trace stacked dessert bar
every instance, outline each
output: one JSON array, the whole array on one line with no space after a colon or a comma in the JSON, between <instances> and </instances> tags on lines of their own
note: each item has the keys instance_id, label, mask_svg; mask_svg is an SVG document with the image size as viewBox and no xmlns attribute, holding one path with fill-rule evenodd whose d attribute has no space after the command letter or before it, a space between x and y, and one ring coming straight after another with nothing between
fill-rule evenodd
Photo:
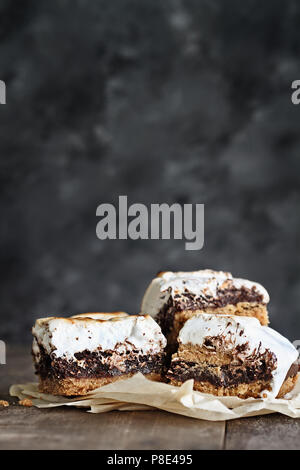
<instances>
[{"instance_id":1,"label":"stacked dessert bar","mask_svg":"<svg viewBox=\"0 0 300 470\"><path fill-rule=\"evenodd\" d=\"M173 353L166 377L173 385L179 385L189 379L194 379L194 388L202 392L218 395L234 395L242 398L268 396L281 397L293 388L297 380L298 368L297 360L298 354L293 345L285 338L267 326L268 322L267 305L269 301L269 294L260 284L246 280L234 278L230 273L204 270L195 272L160 272L147 289L142 302L142 314L146 311L154 317L161 327L168 340L168 355Z\"/></svg>"},{"instance_id":2,"label":"stacked dessert bar","mask_svg":"<svg viewBox=\"0 0 300 470\"><path fill-rule=\"evenodd\" d=\"M129 315L123 312L82 314L68 318L50 317L37 320L33 329L33 357L40 384L40 391L57 395L81 395L111 382L127 378L139 372L151 380L165 380L174 385L180 385L190 379L194 379L194 390L221 396L256 397L282 397L294 387L298 376L297 350L288 340L269 327L267 307L269 296L267 292L260 284L242 279L234 278L230 273L207 270L192 272L161 272L150 284L144 296L140 315Z\"/></svg>"},{"instance_id":3,"label":"stacked dessert bar","mask_svg":"<svg viewBox=\"0 0 300 470\"><path fill-rule=\"evenodd\" d=\"M203 270L192 272L161 272L150 284L146 291L142 302L141 311L152 315L161 326L163 334L167 337L169 351L174 352L177 348L177 339L179 332L186 321L197 313L227 314L232 315L256 317L262 325L268 325L268 318L267 305L269 301L269 296L267 292L260 284L243 279L233 278L231 273L211 270Z\"/></svg>"}]
</instances>

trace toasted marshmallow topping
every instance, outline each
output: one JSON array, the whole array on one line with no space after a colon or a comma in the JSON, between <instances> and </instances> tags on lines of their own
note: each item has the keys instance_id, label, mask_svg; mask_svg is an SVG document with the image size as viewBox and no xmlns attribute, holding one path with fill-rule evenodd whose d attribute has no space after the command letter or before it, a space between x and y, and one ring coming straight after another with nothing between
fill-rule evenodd
<instances>
[{"instance_id":1,"label":"toasted marshmallow topping","mask_svg":"<svg viewBox=\"0 0 300 470\"><path fill-rule=\"evenodd\" d=\"M261 326L260 322L254 317L204 314L197 314L187 321L179 333L178 340L180 344L186 344L190 343L202 347L206 338L219 337L222 345L228 352L236 350L237 346L244 346L240 358L245 360L253 354L262 354L267 351L273 353L276 357L276 367L272 372L271 391L263 391L260 396L276 397L292 364L298 359L298 353L295 347L284 337L274 330L266 326Z\"/></svg>"},{"instance_id":2,"label":"toasted marshmallow topping","mask_svg":"<svg viewBox=\"0 0 300 470\"><path fill-rule=\"evenodd\" d=\"M262 296L262 303L267 304L269 301L269 294L263 286L255 282L238 278L233 278L232 274L228 272L208 270L207 269L193 272L164 272L159 274L156 278L152 280L145 293L142 301L141 312L155 316L161 309L168 300L176 295L180 295L186 292L200 296L202 301L209 301L212 297L217 299L223 297L221 292L231 288L240 289L244 288L250 290L254 289L258 294Z\"/></svg>"},{"instance_id":3,"label":"toasted marshmallow topping","mask_svg":"<svg viewBox=\"0 0 300 470\"><path fill-rule=\"evenodd\" d=\"M127 313L123 312L119 311L121 312L110 312L108 313L104 312L92 313L88 313L78 314L71 317L69 318L84 318L88 319L88 318L96 320L108 320L116 318L120 318L129 316Z\"/></svg>"},{"instance_id":4,"label":"toasted marshmallow topping","mask_svg":"<svg viewBox=\"0 0 300 470\"><path fill-rule=\"evenodd\" d=\"M91 352L96 351L114 350L119 353L121 352L137 350L140 354L153 354L161 352L166 345L166 340L162 334L160 328L154 320L148 315L129 315L123 312L117 312L115 313L97 313L77 315L75 317L67 318L50 317L37 320L32 331L34 337L33 348L33 352L38 360L39 354L39 345L43 346L48 354L52 353L56 357L61 357L75 360L74 354L87 350Z\"/></svg>"}]
</instances>

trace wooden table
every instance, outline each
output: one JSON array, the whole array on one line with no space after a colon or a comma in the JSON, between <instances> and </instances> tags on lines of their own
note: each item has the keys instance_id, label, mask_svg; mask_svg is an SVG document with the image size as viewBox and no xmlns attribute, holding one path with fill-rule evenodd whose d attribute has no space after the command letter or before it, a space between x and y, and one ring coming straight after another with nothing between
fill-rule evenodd
<instances>
[{"instance_id":1,"label":"wooden table","mask_svg":"<svg viewBox=\"0 0 300 470\"><path fill-rule=\"evenodd\" d=\"M149 449L169 450L216 449L300 449L300 421L276 414L224 422L215 422L203 421L159 411L119 412L115 411L103 414L90 414L83 410L68 408L57 408L44 410L23 407L17 404L16 400L8 397L8 387L12 384L35 380L32 369L30 349L15 348L7 350L7 365L0 365L0 399L10 400L11 406L0 409L0 450L7 449L112 449L116 450Z\"/></svg>"}]
</instances>

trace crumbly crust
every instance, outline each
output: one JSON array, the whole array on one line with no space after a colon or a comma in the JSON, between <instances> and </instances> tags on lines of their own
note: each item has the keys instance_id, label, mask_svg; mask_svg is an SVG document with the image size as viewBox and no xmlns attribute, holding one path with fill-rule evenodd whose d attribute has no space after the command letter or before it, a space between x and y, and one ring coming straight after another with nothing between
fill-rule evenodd
<instances>
[{"instance_id":1,"label":"crumbly crust","mask_svg":"<svg viewBox=\"0 0 300 470\"><path fill-rule=\"evenodd\" d=\"M33 405L33 404L32 400L28 398L25 398L19 401L19 403L20 406L28 407L32 407Z\"/></svg>"},{"instance_id":2,"label":"crumbly crust","mask_svg":"<svg viewBox=\"0 0 300 470\"><path fill-rule=\"evenodd\" d=\"M76 378L70 377L62 379L51 378L39 378L39 391L47 394L67 396L78 396L85 395L89 392L103 386L116 381L126 379L132 377L135 373L130 373L112 377L90 378ZM161 374L155 373L145 374L146 379L157 381L161 381L162 379Z\"/></svg>"},{"instance_id":3,"label":"crumbly crust","mask_svg":"<svg viewBox=\"0 0 300 470\"><path fill-rule=\"evenodd\" d=\"M180 344L177 353L173 355L172 359L178 358L178 360L187 362L202 363L207 363L214 366L220 366L229 364L234 365L238 365L243 363L247 359L251 359L251 357L244 355L241 351L240 355L234 350L223 349L219 348L217 351L208 347L204 347L196 344L188 343L186 344ZM255 358L255 354L252 358L252 360L261 359L260 355Z\"/></svg>"},{"instance_id":4,"label":"crumbly crust","mask_svg":"<svg viewBox=\"0 0 300 470\"><path fill-rule=\"evenodd\" d=\"M175 316L174 326L176 327L178 322L179 330L187 320L193 316L198 313L216 314L227 315L248 316L257 318L261 324L267 326L269 323L268 313L266 305L260 303L240 302L235 305L231 304L222 307L214 308L209 307L204 309L198 310L185 310L181 312L176 313Z\"/></svg>"},{"instance_id":5,"label":"crumbly crust","mask_svg":"<svg viewBox=\"0 0 300 470\"><path fill-rule=\"evenodd\" d=\"M270 390L270 385L267 383L269 382L259 381L249 384L240 384L236 386L232 387L217 387L207 382L202 382L194 381L194 390L204 393L211 394L218 396L236 396L240 398L245 399L250 397L257 398L261 398L260 394L264 390ZM281 398L288 393L293 389L298 379L299 373L293 377L289 377L284 381L276 398ZM171 379L170 381L171 385L180 386L184 383L175 379Z\"/></svg>"},{"instance_id":6,"label":"crumbly crust","mask_svg":"<svg viewBox=\"0 0 300 470\"><path fill-rule=\"evenodd\" d=\"M188 343L186 344L180 344L177 353L173 355L173 359L177 358L182 361L200 363L207 362L215 366L221 366L225 364L231 364L233 360L232 354L228 351L220 352L219 350L217 354L213 354L210 350L196 344Z\"/></svg>"},{"instance_id":7,"label":"crumbly crust","mask_svg":"<svg viewBox=\"0 0 300 470\"><path fill-rule=\"evenodd\" d=\"M5 400L0 400L0 407L8 407L9 406L9 402Z\"/></svg>"}]
</instances>

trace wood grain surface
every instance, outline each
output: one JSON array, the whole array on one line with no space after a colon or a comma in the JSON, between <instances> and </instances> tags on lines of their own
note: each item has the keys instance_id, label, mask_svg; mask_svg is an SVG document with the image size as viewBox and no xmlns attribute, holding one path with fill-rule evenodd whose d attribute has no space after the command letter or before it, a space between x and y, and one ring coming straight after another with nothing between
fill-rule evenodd
<instances>
[{"instance_id":1,"label":"wood grain surface","mask_svg":"<svg viewBox=\"0 0 300 470\"><path fill-rule=\"evenodd\" d=\"M300 449L300 421L275 414L259 417L255 417L225 422L212 422L193 419L161 411L112 412L103 414L91 414L79 409L61 408L42 410L20 406L15 399L8 396L8 389L11 384L35 380L32 367L30 349L15 347L7 350L7 365L0 365L0 399L8 399L12 406L5 408L0 407L0 450L9 449L111 449L115 450L150 449L179 449Z\"/></svg>"}]
</instances>

